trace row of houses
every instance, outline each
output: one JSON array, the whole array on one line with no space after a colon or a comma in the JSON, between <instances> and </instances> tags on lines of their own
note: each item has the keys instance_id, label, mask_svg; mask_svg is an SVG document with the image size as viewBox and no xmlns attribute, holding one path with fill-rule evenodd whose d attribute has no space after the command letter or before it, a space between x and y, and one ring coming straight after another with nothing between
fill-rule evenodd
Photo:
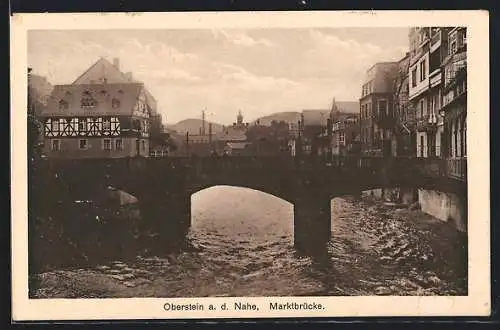
<instances>
[{"instance_id":1,"label":"row of houses","mask_svg":"<svg viewBox=\"0 0 500 330\"><path fill-rule=\"evenodd\" d=\"M399 61L375 63L368 69L360 90L359 110L357 114L342 113L337 110L334 102L326 123L315 131L308 130L307 123L299 124L303 153L315 153L328 159L336 155L356 155L372 157L446 158L448 174L463 179L466 174L467 142L467 48L466 29L461 27L421 27L409 29L409 51ZM311 139L316 139L317 143L310 143Z\"/></svg>"},{"instance_id":2,"label":"row of houses","mask_svg":"<svg viewBox=\"0 0 500 330\"><path fill-rule=\"evenodd\" d=\"M358 153L364 156L379 157L391 157L442 158L447 159L450 172L460 177L464 177L466 166L467 146L466 142L467 92L467 48L466 29L461 27L422 27L409 29L409 50L404 57L397 61L376 63L367 70L366 77L361 87L361 93L359 101L359 114L355 117L346 117L331 123L332 133L325 145L331 144L331 154Z\"/></svg>"},{"instance_id":3,"label":"row of houses","mask_svg":"<svg viewBox=\"0 0 500 330\"><path fill-rule=\"evenodd\" d=\"M176 153L184 155L220 153L235 155L289 153L293 156L300 154L316 154L327 159L335 155L358 155L376 157L389 157L446 158L452 173L462 177L465 171L467 150L466 142L467 82L466 28L422 27L409 29L409 52L398 61L376 63L368 69L361 90L358 113L343 110L334 99L329 110L303 110L295 120L267 125L245 123L240 111L234 124L223 128L221 132L213 132L210 124L207 133L204 120L199 133L177 137L182 148ZM36 113L43 125L43 154L50 157L83 158L149 156L169 152L162 137L165 133L156 100L142 82L135 81L131 73L122 73L118 58L112 63L102 57L70 84L53 86L42 110Z\"/></svg>"}]
</instances>

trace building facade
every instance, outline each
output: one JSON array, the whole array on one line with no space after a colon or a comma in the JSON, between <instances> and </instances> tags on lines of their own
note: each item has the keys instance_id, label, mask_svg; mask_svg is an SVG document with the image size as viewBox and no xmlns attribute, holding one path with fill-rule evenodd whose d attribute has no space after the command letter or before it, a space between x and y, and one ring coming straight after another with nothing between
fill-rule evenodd
<instances>
[{"instance_id":1,"label":"building facade","mask_svg":"<svg viewBox=\"0 0 500 330\"><path fill-rule=\"evenodd\" d=\"M385 157L392 155L391 149L392 145L391 140L395 125L393 84L394 78L397 74L398 68L398 62L380 62L372 66L367 72L365 80L362 87L362 91L360 101L360 123L361 153L366 156Z\"/></svg>"},{"instance_id":2,"label":"building facade","mask_svg":"<svg viewBox=\"0 0 500 330\"><path fill-rule=\"evenodd\" d=\"M446 48L447 52L442 64L444 75L442 93L442 102L441 113L444 117L444 132L445 142L444 155L447 159L448 165L448 171L450 175L460 178L466 177L467 138L467 49L466 28L454 28L447 31L448 43Z\"/></svg>"},{"instance_id":3,"label":"building facade","mask_svg":"<svg viewBox=\"0 0 500 330\"><path fill-rule=\"evenodd\" d=\"M396 117L396 124L393 137L392 138L392 150L393 156L404 157L410 157L416 154L415 145L416 147L416 132L415 115L411 108L408 106L409 88L409 52L398 62L398 71L394 81L394 95L393 99L394 103L394 109Z\"/></svg>"},{"instance_id":4,"label":"building facade","mask_svg":"<svg viewBox=\"0 0 500 330\"><path fill-rule=\"evenodd\" d=\"M442 101L442 73L441 64L447 52L448 38L448 28L421 27L410 29L409 38L410 42L409 87L409 106L414 114L416 139L415 142L415 156L420 158L437 157L443 156L442 147L444 143L444 123L443 118L440 114L440 110Z\"/></svg>"},{"instance_id":5,"label":"building facade","mask_svg":"<svg viewBox=\"0 0 500 330\"><path fill-rule=\"evenodd\" d=\"M237 120L230 126L224 126L221 134L217 137L218 143L222 148L222 152L226 155L239 156L248 155L252 154L251 145L252 143L248 141L247 134L249 127L249 123L245 123L243 120L243 115L240 110L237 116Z\"/></svg>"},{"instance_id":6,"label":"building facade","mask_svg":"<svg viewBox=\"0 0 500 330\"><path fill-rule=\"evenodd\" d=\"M156 115L156 102L142 83L133 81L130 75L123 74L119 69L119 63L116 59L113 65L102 57L72 84L68 85L56 85L42 114L44 141L43 154L51 158L115 158L141 156L149 157L150 129L150 117Z\"/></svg>"},{"instance_id":7,"label":"building facade","mask_svg":"<svg viewBox=\"0 0 500 330\"><path fill-rule=\"evenodd\" d=\"M355 155L360 152L359 135L360 129L359 120L359 116L355 115L350 115L345 118L343 118L333 123L332 136L332 154L335 156L340 156Z\"/></svg>"}]
</instances>

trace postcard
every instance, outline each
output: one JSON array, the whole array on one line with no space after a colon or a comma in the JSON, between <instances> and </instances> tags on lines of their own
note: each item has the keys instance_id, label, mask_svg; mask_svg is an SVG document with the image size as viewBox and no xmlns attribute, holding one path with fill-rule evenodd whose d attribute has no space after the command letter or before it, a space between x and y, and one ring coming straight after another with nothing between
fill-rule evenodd
<instances>
[{"instance_id":1,"label":"postcard","mask_svg":"<svg viewBox=\"0 0 500 330\"><path fill-rule=\"evenodd\" d=\"M12 268L13 320L232 319L268 318L400 316L486 316L490 314L489 115L489 17L487 11L411 11L327 12L267 12L15 14L11 17Z\"/></svg>"}]
</instances>

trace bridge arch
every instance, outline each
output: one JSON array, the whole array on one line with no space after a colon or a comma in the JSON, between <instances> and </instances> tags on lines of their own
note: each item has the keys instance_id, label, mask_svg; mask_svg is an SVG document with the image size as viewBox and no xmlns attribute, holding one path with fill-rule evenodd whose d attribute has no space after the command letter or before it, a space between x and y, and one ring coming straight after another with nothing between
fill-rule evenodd
<instances>
[{"instance_id":1,"label":"bridge arch","mask_svg":"<svg viewBox=\"0 0 500 330\"><path fill-rule=\"evenodd\" d=\"M265 236L284 236L293 237L293 231L294 205L288 201L263 191L242 187L222 185L218 185L199 190L190 196L191 210L191 226L193 230L214 230L234 235L226 230L232 229L239 234L252 235L265 232Z\"/></svg>"},{"instance_id":2,"label":"bridge arch","mask_svg":"<svg viewBox=\"0 0 500 330\"><path fill-rule=\"evenodd\" d=\"M215 188L220 188L239 189L252 191L267 195L274 198L287 202L293 206L294 202L293 198L286 192L281 191L278 189L273 189L268 186L264 186L257 184L253 184L249 183L243 184L211 183L210 184L200 185L195 187L188 190L188 194L191 198L195 195L204 191Z\"/></svg>"}]
</instances>

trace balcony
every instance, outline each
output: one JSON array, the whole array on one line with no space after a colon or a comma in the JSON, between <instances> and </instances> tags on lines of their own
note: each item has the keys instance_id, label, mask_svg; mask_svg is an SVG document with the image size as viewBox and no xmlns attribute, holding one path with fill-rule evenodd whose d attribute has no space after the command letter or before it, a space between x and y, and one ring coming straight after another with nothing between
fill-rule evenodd
<instances>
[{"instance_id":1,"label":"balcony","mask_svg":"<svg viewBox=\"0 0 500 330\"><path fill-rule=\"evenodd\" d=\"M433 87L437 86L442 83L441 82L442 78L441 80L442 73L441 75L441 70L438 68L430 73L429 76L430 86Z\"/></svg>"},{"instance_id":2,"label":"balcony","mask_svg":"<svg viewBox=\"0 0 500 330\"><path fill-rule=\"evenodd\" d=\"M450 90L461 83L461 82L466 81L467 77L467 71L466 66L463 66L454 71L449 75L446 78L445 83L444 92L446 92ZM466 86L465 84L465 88L466 90ZM460 94L462 93L457 93Z\"/></svg>"},{"instance_id":3,"label":"balcony","mask_svg":"<svg viewBox=\"0 0 500 330\"><path fill-rule=\"evenodd\" d=\"M424 40L417 49L412 52L410 56L410 66L414 64L416 62L424 55L429 52L430 48L429 40L428 38Z\"/></svg>"},{"instance_id":4,"label":"balcony","mask_svg":"<svg viewBox=\"0 0 500 330\"><path fill-rule=\"evenodd\" d=\"M464 181L467 180L467 158L463 157L459 158L451 158L447 159L447 173L449 177Z\"/></svg>"},{"instance_id":5,"label":"balcony","mask_svg":"<svg viewBox=\"0 0 500 330\"><path fill-rule=\"evenodd\" d=\"M431 45L433 46L441 40L441 31L438 31L434 33L431 38Z\"/></svg>"},{"instance_id":6,"label":"balcony","mask_svg":"<svg viewBox=\"0 0 500 330\"><path fill-rule=\"evenodd\" d=\"M417 118L416 123L416 127L417 131L421 132L425 132L432 133L436 132L437 128L438 119L435 115L433 119L432 116L427 115L427 116Z\"/></svg>"}]
</instances>

